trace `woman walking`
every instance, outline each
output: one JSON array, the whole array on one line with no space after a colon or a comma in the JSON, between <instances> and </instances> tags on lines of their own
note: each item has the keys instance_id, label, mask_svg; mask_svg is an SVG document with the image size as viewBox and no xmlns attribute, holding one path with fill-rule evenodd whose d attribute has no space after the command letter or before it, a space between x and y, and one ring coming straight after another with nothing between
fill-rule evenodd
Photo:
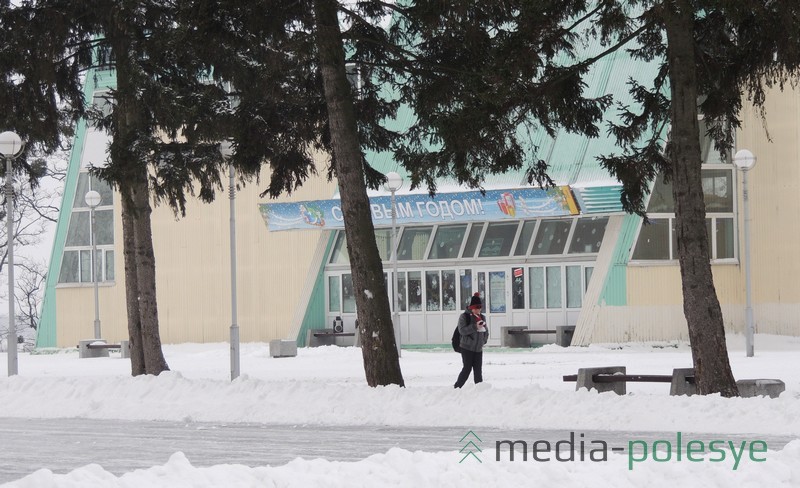
<instances>
[{"instance_id":1,"label":"woman walking","mask_svg":"<svg viewBox=\"0 0 800 488\"><path fill-rule=\"evenodd\" d=\"M459 317L458 328L461 337L459 346L462 359L463 367L454 386L456 388L460 388L464 385L472 371L475 384L482 382L482 353L484 344L488 341L488 330L485 316L481 313L482 305L480 294L476 292L472 297L468 309Z\"/></svg>"}]
</instances>

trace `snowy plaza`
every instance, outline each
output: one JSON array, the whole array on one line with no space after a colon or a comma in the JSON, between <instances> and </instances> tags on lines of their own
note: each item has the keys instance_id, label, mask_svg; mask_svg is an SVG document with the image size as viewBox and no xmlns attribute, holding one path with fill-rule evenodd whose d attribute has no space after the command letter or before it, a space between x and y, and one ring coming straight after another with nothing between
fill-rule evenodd
<instances>
[{"instance_id":1,"label":"snowy plaza","mask_svg":"<svg viewBox=\"0 0 800 488\"><path fill-rule=\"evenodd\" d=\"M460 355L444 349L404 350L401 361L406 387L367 387L358 347L300 348L297 358L271 358L267 343L242 344L242 377L229 381L229 349L226 343L164 345L171 371L155 376L130 377L129 360L117 357L80 359L75 349L56 349L47 354L20 353L20 375L8 378L0 374L0 431L5 455L0 480L13 487L256 486L296 487L457 486L577 486L800 486L800 374L794 366L800 361L800 338L756 335L756 357L745 357L743 336L732 335L727 339L735 378L780 378L787 389L778 399L670 396L668 383L629 383L627 396L575 389L575 384L561 379L583 367L625 365L632 374L665 374L677 367L691 367L691 353L686 343L607 344L566 348L551 345L527 350L489 348L484 357L484 383L455 390L451 387L460 367ZM538 453L538 462L532 452L536 440L567 441L572 433L575 440L572 454ZM518 448L512 461L508 450L495 450L500 440L524 441L529 449L525 462ZM608 442L607 460L589 452L600 445L589 441ZM13 452L21 432L26 436L30 453ZM481 450L464 451L469 431L482 440L471 444ZM692 440L706 451L687 456L686 443ZM678 460L676 435L682 435L682 458ZM707 450L713 439L717 449Z\"/></svg>"}]
</instances>

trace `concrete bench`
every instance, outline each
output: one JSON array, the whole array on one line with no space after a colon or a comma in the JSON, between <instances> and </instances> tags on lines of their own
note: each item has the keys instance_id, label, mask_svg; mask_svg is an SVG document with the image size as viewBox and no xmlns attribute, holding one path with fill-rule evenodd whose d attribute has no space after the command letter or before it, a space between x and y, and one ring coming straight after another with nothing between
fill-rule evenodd
<instances>
[{"instance_id":1,"label":"concrete bench","mask_svg":"<svg viewBox=\"0 0 800 488\"><path fill-rule=\"evenodd\" d=\"M594 389L600 392L613 391L621 395L626 394L626 383L631 382L665 382L671 384L670 395L693 395L697 392L693 368L675 368L672 375L628 375L624 366L600 368L581 368L577 375L563 375L563 381L576 381L576 390L581 388ZM758 396L768 396L776 399L785 389L785 383L777 379L744 379L736 382L741 397L746 398Z\"/></svg>"},{"instance_id":2,"label":"concrete bench","mask_svg":"<svg viewBox=\"0 0 800 488\"><path fill-rule=\"evenodd\" d=\"M539 329L531 329L521 326L503 326L501 329L501 347L531 347L530 335L547 334L556 334L556 339L555 343L563 347L567 347L571 344L571 340L576 326L557 326L555 330Z\"/></svg>"},{"instance_id":3,"label":"concrete bench","mask_svg":"<svg viewBox=\"0 0 800 488\"><path fill-rule=\"evenodd\" d=\"M563 375L563 381L576 381L576 391L582 388L594 389L600 392L612 391L620 395L626 395L628 382L659 382L671 384L670 395L692 395L696 393L693 368L679 368L673 369L673 375L628 375L624 366L612 366L614 367L580 368L577 375Z\"/></svg>"},{"instance_id":4,"label":"concrete bench","mask_svg":"<svg viewBox=\"0 0 800 488\"><path fill-rule=\"evenodd\" d=\"M120 349L120 358L130 358L130 345L129 341L122 341L118 344L110 344L102 340L97 339L80 341L78 346L79 352L79 358L109 357L109 350L116 349Z\"/></svg>"}]
</instances>

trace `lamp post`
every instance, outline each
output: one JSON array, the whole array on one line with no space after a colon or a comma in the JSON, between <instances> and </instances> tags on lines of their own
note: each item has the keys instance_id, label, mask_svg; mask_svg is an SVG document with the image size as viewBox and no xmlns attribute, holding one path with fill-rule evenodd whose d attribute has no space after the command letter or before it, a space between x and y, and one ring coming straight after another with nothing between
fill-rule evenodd
<instances>
[{"instance_id":1,"label":"lamp post","mask_svg":"<svg viewBox=\"0 0 800 488\"><path fill-rule=\"evenodd\" d=\"M92 190L85 194L85 202L90 208L91 231L92 253L92 257L91 261L92 267L92 276L94 288L94 333L95 339L101 339L101 324L99 316L99 299L98 288L99 284L98 271L97 248L96 241L96 216L95 212L96 208L101 202L101 196L99 192Z\"/></svg>"},{"instance_id":2,"label":"lamp post","mask_svg":"<svg viewBox=\"0 0 800 488\"><path fill-rule=\"evenodd\" d=\"M18 375L17 340L15 320L14 266L13 201L13 180L12 161L22 153L24 145L19 135L10 131L0 133L0 152L6 161L6 178L5 185L8 253L8 322L7 342L8 376Z\"/></svg>"},{"instance_id":3,"label":"lamp post","mask_svg":"<svg viewBox=\"0 0 800 488\"><path fill-rule=\"evenodd\" d=\"M231 289L231 315L230 338L230 352L231 382L240 376L240 344L237 311L236 239L235 224L235 174L233 165L229 164L230 232L230 255ZM219 150L222 157L225 161L229 161L230 157L233 153L233 147L230 140L223 140L219 146Z\"/></svg>"},{"instance_id":4,"label":"lamp post","mask_svg":"<svg viewBox=\"0 0 800 488\"><path fill-rule=\"evenodd\" d=\"M745 328L746 356L751 358L754 354L754 325L752 303L751 274L750 257L750 221L749 202L748 179L748 172L756 165L756 158L751 151L744 149L740 149L734 156L733 161L736 166L742 173L743 202L744 214L744 226L745 244L744 248L745 260L745 270L746 292Z\"/></svg>"},{"instance_id":5,"label":"lamp post","mask_svg":"<svg viewBox=\"0 0 800 488\"><path fill-rule=\"evenodd\" d=\"M402 187L403 181L402 177L396 172L390 172L386 175L387 179L386 187L391 193L392 229L392 254L391 252L393 267L393 324L398 355L401 356L401 339L400 324L398 302L398 270L397 247L397 236L396 217L397 209L395 199L395 193Z\"/></svg>"}]
</instances>

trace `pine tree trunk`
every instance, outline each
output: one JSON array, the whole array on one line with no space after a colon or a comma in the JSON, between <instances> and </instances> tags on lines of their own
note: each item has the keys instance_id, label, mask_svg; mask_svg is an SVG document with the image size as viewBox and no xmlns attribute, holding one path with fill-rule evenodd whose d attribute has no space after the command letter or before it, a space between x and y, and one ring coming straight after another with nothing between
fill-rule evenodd
<instances>
[{"instance_id":1,"label":"pine tree trunk","mask_svg":"<svg viewBox=\"0 0 800 488\"><path fill-rule=\"evenodd\" d=\"M161 346L157 308L155 262L152 240L151 227L151 208L149 200L149 188L145 166L138 166L145 173L134 179L130 187L132 200L135 208L134 231L139 313L141 324L142 341L145 369L146 374L152 374L157 375L170 369L163 355Z\"/></svg>"},{"instance_id":2,"label":"pine tree trunk","mask_svg":"<svg viewBox=\"0 0 800 488\"><path fill-rule=\"evenodd\" d=\"M114 124L111 135L112 140L110 148L111 162L116 168L123 197L125 216L122 220L130 219L126 231L131 232L124 236L126 264L126 289L129 323L129 331L140 332L138 343L134 343L135 336L131 337L132 375L141 374L143 360L144 373L157 375L161 372L169 369L162 353L156 303L155 262L152 244L147 164L135 150L140 135L146 135L149 128L141 111L137 93L136 78L140 75L134 67L127 21L121 6L112 12L109 34L114 55L117 84L115 92ZM133 244L132 261L130 249L130 239ZM136 355L136 368L133 360Z\"/></svg>"},{"instance_id":3,"label":"pine tree trunk","mask_svg":"<svg viewBox=\"0 0 800 488\"><path fill-rule=\"evenodd\" d=\"M701 158L697 112L697 88L695 68L693 29L694 9L688 0L675 0L675 2L665 2L665 22L668 44L667 52L671 87L671 145L673 168L673 194L675 205L678 253L681 272L685 316L687 320L698 394L720 393L725 397L738 396L738 390L730 366L725 339L724 323L712 276L705 213L701 173Z\"/></svg>"},{"instance_id":4,"label":"pine tree trunk","mask_svg":"<svg viewBox=\"0 0 800 488\"><path fill-rule=\"evenodd\" d=\"M339 185L342 211L355 293L360 340L367 382L370 386L394 384L404 385L398 357L382 263L374 237L374 230L364 176L364 170L351 91L346 76L343 44L337 14L337 2L333 0L314 0L314 9L316 23L317 45L329 120L335 167Z\"/></svg>"},{"instance_id":5,"label":"pine tree trunk","mask_svg":"<svg viewBox=\"0 0 800 488\"><path fill-rule=\"evenodd\" d=\"M138 302L138 279L136 271L133 206L130 192L127 187L120 185L119 189L121 194L122 206L123 250L125 276L127 315L130 346L131 374L137 376L146 373L141 325Z\"/></svg>"}]
</instances>

